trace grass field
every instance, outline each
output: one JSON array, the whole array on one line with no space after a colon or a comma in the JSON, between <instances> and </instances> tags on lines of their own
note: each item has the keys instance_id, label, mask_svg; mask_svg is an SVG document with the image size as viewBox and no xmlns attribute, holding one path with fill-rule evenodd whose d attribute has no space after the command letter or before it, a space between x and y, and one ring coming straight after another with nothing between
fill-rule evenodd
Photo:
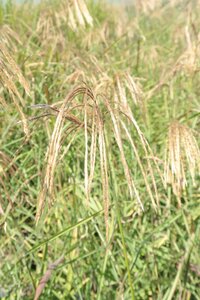
<instances>
[{"instance_id":1,"label":"grass field","mask_svg":"<svg viewBox=\"0 0 200 300\"><path fill-rule=\"evenodd\" d=\"M48 0L36 5L27 1L20 5L9 1L0 4L0 205L0 299L68 299L127 300L131 299L158 300L200 300L200 152L199 148L200 108L200 22L198 14L200 10L200 1L173 0L169 1L134 1L132 6L113 6L100 1L70 0L54 1Z\"/></svg>"}]
</instances>

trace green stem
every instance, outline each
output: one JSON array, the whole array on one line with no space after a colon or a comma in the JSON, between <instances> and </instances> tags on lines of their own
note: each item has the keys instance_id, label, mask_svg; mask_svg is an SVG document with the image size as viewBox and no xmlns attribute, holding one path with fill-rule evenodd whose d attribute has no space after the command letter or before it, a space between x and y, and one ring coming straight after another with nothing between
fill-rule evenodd
<instances>
[{"instance_id":1,"label":"green stem","mask_svg":"<svg viewBox=\"0 0 200 300\"><path fill-rule=\"evenodd\" d=\"M116 207L117 219L121 237L121 239L123 247L123 251L125 262L125 264L128 276L128 280L131 292L131 299L133 300L135 299L134 292L134 286L132 281L131 274L128 257L125 240L123 228L121 220L120 208L119 207L117 195L118 195L118 188L116 182L115 174L112 162L112 158L109 151L108 150L108 136L106 135L105 134L106 142L108 156L109 166L110 164L111 177L113 189L115 200Z\"/></svg>"},{"instance_id":2,"label":"green stem","mask_svg":"<svg viewBox=\"0 0 200 300\"><path fill-rule=\"evenodd\" d=\"M178 284L183 270L184 265L190 255L194 245L194 242L195 238L199 232L198 227L196 233L197 234L193 233L192 234L189 240L187 245L187 249L185 254L180 265L179 264L179 268L175 278L171 289L166 299L168 300L172 300Z\"/></svg>"},{"instance_id":3,"label":"green stem","mask_svg":"<svg viewBox=\"0 0 200 300\"><path fill-rule=\"evenodd\" d=\"M100 284L97 297L97 300L98 300L102 299L100 298L103 285L104 280L104 276L106 269L108 257L108 250L106 247L106 251L103 265L103 272L101 276Z\"/></svg>"},{"instance_id":4,"label":"green stem","mask_svg":"<svg viewBox=\"0 0 200 300\"><path fill-rule=\"evenodd\" d=\"M125 259L125 263L127 271L129 284L131 292L131 299L134 300L135 298L134 294L133 283L132 281L130 269L128 257L126 246L124 235L123 227L122 225L120 211L117 202L116 206L117 214L118 223L120 231L122 241L124 257Z\"/></svg>"}]
</instances>

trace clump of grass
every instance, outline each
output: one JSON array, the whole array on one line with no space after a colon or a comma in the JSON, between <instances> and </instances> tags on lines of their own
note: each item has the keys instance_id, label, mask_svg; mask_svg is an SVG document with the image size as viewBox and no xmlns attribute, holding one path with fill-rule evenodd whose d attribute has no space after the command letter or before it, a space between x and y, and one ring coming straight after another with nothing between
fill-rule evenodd
<instances>
[{"instance_id":1,"label":"clump of grass","mask_svg":"<svg viewBox=\"0 0 200 300\"><path fill-rule=\"evenodd\" d=\"M200 170L200 151L196 140L193 134L191 129L186 126L181 124L177 121L175 121L170 124L168 134L168 138L166 154L165 169L165 182L172 185L173 192L177 195L179 204L181 207L181 197L182 191L186 188L187 184L187 171L189 171L193 184L195 184L195 176Z\"/></svg>"},{"instance_id":2,"label":"clump of grass","mask_svg":"<svg viewBox=\"0 0 200 300\"><path fill-rule=\"evenodd\" d=\"M105 95L95 95L89 87L80 87L76 88L61 102L59 102L59 109L57 106L39 105L34 107L47 108L57 114L56 120L51 138L46 155L47 163L44 180L38 200L38 205L36 219L38 221L44 209L47 197L48 195L48 206L51 207L53 203L54 176L56 168L63 137L63 129L65 120L70 122L67 131L69 134L80 129L84 129L85 147L84 172L85 180L85 194L88 203L90 196L91 188L94 176L97 153L97 139L99 147L98 151L100 159L100 164L103 194L104 211L106 228L106 235L108 239L108 231L109 195L109 180L108 175L109 171L107 159L106 141L105 137L106 131L106 127L113 131L115 140L118 147L125 176L128 186L131 198L136 197L139 207L143 210L143 205L137 188L134 182L131 170L127 162L122 140L123 130L132 148L142 174L146 187L154 208L159 203L156 182L151 160L147 157L153 157L151 149L132 114L131 109L126 99L126 94L121 95L122 88L118 79L117 80L118 87L120 95L118 99L115 93L114 108ZM141 159L134 141L128 128L128 123L134 126L145 154L149 170L145 171L142 165ZM128 77L130 86L128 86L133 94L135 102L140 95L133 81ZM148 176L150 176L155 194L154 197L149 184ZM75 101L79 96L83 97L81 101ZM158 167L156 160L154 158L153 163ZM90 150L89 147L89 137L90 139ZM108 113L109 117L105 117ZM67 151L70 149L67 146Z\"/></svg>"},{"instance_id":3,"label":"clump of grass","mask_svg":"<svg viewBox=\"0 0 200 300\"><path fill-rule=\"evenodd\" d=\"M27 95L30 95L30 91L28 82L25 79L20 69L10 54L9 51L3 41L7 35L7 30L6 32L3 40L0 41L1 42L0 55L0 80L3 86L3 87L7 89L12 100L15 106L21 117L23 124L25 134L28 135L28 127L25 115L24 116L23 108L25 104L24 100L20 93L16 84L16 82L19 82L24 89ZM3 100L0 102L4 103L5 101Z\"/></svg>"},{"instance_id":4,"label":"clump of grass","mask_svg":"<svg viewBox=\"0 0 200 300\"><path fill-rule=\"evenodd\" d=\"M199 141L194 132L198 129L199 121L199 1L174 0L168 1L137 1L127 9L121 6L114 8L96 1L45 1L37 5L31 4L15 5L10 1L0 7L1 28L0 63L1 67L0 108L0 228L1 232L0 247L0 292L8 299L33 299L34 295L46 299L184 299L198 299L198 272L200 263L198 247L199 225L199 187L193 184L198 181L199 163ZM166 159L163 153L168 126L169 126ZM28 140L18 123L29 128ZM27 96L30 92L26 85L28 80L32 97ZM38 223L36 227L35 214Z\"/></svg>"},{"instance_id":5,"label":"clump of grass","mask_svg":"<svg viewBox=\"0 0 200 300\"><path fill-rule=\"evenodd\" d=\"M5 204L6 201L9 201L8 202L11 207L13 206L11 198L11 196L7 187L6 183L10 177L14 176L17 170L17 166L16 165L13 161L14 160L10 158L8 154L7 154L2 151L0 151L0 185L2 189L5 192L0 195L0 214L3 215L5 214L3 207L7 207L7 203ZM6 198L7 199L3 198L3 194L5 194Z\"/></svg>"},{"instance_id":6,"label":"clump of grass","mask_svg":"<svg viewBox=\"0 0 200 300\"><path fill-rule=\"evenodd\" d=\"M17 33L13 30L12 29L8 24L4 24L0 26L0 30L1 42L4 43L7 48L10 49L12 48L12 51L16 52L18 48L17 47L18 45L22 45L22 43Z\"/></svg>"}]
</instances>

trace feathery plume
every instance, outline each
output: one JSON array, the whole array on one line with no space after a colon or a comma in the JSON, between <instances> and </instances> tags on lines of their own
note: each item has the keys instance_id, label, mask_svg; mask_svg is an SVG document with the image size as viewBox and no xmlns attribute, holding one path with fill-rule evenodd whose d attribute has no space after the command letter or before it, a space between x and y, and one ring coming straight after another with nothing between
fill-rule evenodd
<instances>
[{"instance_id":1,"label":"feathery plume","mask_svg":"<svg viewBox=\"0 0 200 300\"><path fill-rule=\"evenodd\" d=\"M164 176L165 180L165 185L171 184L174 194L178 196L179 205L181 205L181 201L180 199L182 192L187 186L187 173L189 173L192 179L193 184L195 184L195 176L196 172L200 172L200 151L196 140L193 134L191 129L186 126L181 124L177 121L173 121L169 126L166 152L165 167L165 172Z\"/></svg>"}]
</instances>

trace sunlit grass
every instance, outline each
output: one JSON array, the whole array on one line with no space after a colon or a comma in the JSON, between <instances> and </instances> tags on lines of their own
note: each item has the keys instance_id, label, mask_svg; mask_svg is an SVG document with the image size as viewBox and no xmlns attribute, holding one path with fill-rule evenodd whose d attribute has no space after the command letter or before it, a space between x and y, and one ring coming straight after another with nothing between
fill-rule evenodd
<instances>
[{"instance_id":1,"label":"sunlit grass","mask_svg":"<svg viewBox=\"0 0 200 300\"><path fill-rule=\"evenodd\" d=\"M42 1L38 6L27 2L19 6L9 1L4 5L0 4L0 164L0 258L0 297L7 299L143 299L199 299L199 274L200 270L199 243L200 192L199 185L200 156L199 151L199 89L200 43L198 10L200 3L187 4L183 1L168 1L165 5L158 1L136 1L134 5L127 8L90 1L74 0L70 1Z\"/></svg>"}]
</instances>

